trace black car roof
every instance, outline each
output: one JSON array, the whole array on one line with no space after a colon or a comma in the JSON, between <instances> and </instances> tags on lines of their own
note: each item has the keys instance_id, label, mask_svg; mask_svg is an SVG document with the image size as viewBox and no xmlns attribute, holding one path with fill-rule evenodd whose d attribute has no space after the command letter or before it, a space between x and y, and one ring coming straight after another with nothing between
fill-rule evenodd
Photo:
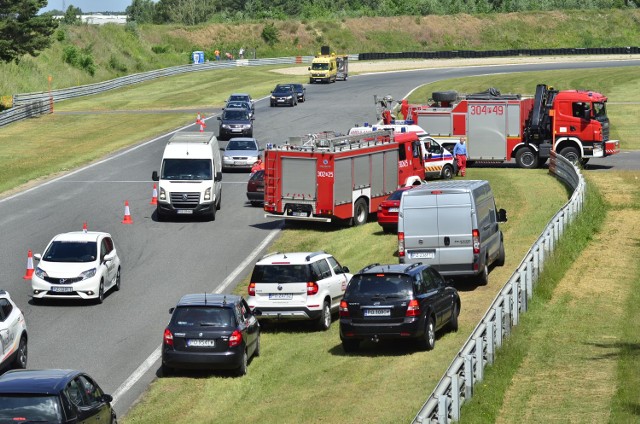
<instances>
[{"instance_id":1,"label":"black car roof","mask_svg":"<svg viewBox=\"0 0 640 424\"><path fill-rule=\"evenodd\" d=\"M188 294L183 296L179 301L177 306L203 306L207 305L212 306L230 306L240 302L241 296L228 294L195 293L197 294Z\"/></svg>"},{"instance_id":2,"label":"black car roof","mask_svg":"<svg viewBox=\"0 0 640 424\"><path fill-rule=\"evenodd\" d=\"M59 393L67 384L71 380L77 376L83 374L81 371L65 369L44 369L40 370L11 370L0 376L0 394L14 394L18 393L31 394L52 394Z\"/></svg>"},{"instance_id":3,"label":"black car roof","mask_svg":"<svg viewBox=\"0 0 640 424\"><path fill-rule=\"evenodd\" d=\"M430 265L424 265L420 263L408 264L386 264L382 265L377 263L369 265L360 270L357 274L366 274L389 273L393 273L408 274L416 272L421 269L428 267Z\"/></svg>"}]
</instances>

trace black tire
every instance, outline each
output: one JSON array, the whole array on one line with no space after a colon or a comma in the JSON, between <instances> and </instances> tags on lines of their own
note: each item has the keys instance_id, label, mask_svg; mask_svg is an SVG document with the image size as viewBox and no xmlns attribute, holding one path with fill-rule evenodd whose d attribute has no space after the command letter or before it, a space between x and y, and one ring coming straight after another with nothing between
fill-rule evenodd
<instances>
[{"instance_id":1,"label":"black tire","mask_svg":"<svg viewBox=\"0 0 640 424\"><path fill-rule=\"evenodd\" d=\"M332 320L331 311L330 307L329 302L325 301L323 304L322 310L317 322L317 328L321 331L325 331L329 329L331 325Z\"/></svg>"},{"instance_id":2,"label":"black tire","mask_svg":"<svg viewBox=\"0 0 640 424\"><path fill-rule=\"evenodd\" d=\"M368 219L368 211L367 202L362 198L357 200L354 206L354 216L352 219L352 226L359 226L367 223Z\"/></svg>"},{"instance_id":3,"label":"black tire","mask_svg":"<svg viewBox=\"0 0 640 424\"><path fill-rule=\"evenodd\" d=\"M161 366L161 373L163 377L167 377L173 374L174 373L174 369L173 368L162 363Z\"/></svg>"},{"instance_id":4,"label":"black tire","mask_svg":"<svg viewBox=\"0 0 640 424\"><path fill-rule=\"evenodd\" d=\"M435 323L432 316L426 318L424 334L418 339L418 347L422 350L429 351L435 349Z\"/></svg>"},{"instance_id":5,"label":"black tire","mask_svg":"<svg viewBox=\"0 0 640 424\"><path fill-rule=\"evenodd\" d=\"M432 99L436 102L452 102L456 100L458 96L458 95L457 91L453 90L447 90L449 91L433 92L432 95Z\"/></svg>"},{"instance_id":6,"label":"black tire","mask_svg":"<svg viewBox=\"0 0 640 424\"><path fill-rule=\"evenodd\" d=\"M160 211L160 209L156 209L156 217L158 222L164 222L166 221L166 217L165 214Z\"/></svg>"},{"instance_id":7,"label":"black tire","mask_svg":"<svg viewBox=\"0 0 640 424\"><path fill-rule=\"evenodd\" d=\"M500 243L499 251L498 256L496 259L495 264L497 266L504 266L506 259L506 254L503 240L501 240Z\"/></svg>"},{"instance_id":8,"label":"black tire","mask_svg":"<svg viewBox=\"0 0 640 424\"><path fill-rule=\"evenodd\" d=\"M102 304L104 300L104 282L102 279L100 282L98 296L96 299L96 303L98 304Z\"/></svg>"},{"instance_id":9,"label":"black tire","mask_svg":"<svg viewBox=\"0 0 640 424\"><path fill-rule=\"evenodd\" d=\"M210 221L215 221L216 217L217 206L216 208L215 204L213 208L212 206L212 211L207 215L207 219Z\"/></svg>"},{"instance_id":10,"label":"black tire","mask_svg":"<svg viewBox=\"0 0 640 424\"><path fill-rule=\"evenodd\" d=\"M301 100L302 103L303 101L303 104L306 100L306 96L303 96Z\"/></svg>"},{"instance_id":11,"label":"black tire","mask_svg":"<svg viewBox=\"0 0 640 424\"><path fill-rule=\"evenodd\" d=\"M260 342L260 334L258 334L256 345L253 355L253 357L259 357L260 355L260 351L261 347Z\"/></svg>"},{"instance_id":12,"label":"black tire","mask_svg":"<svg viewBox=\"0 0 640 424\"><path fill-rule=\"evenodd\" d=\"M382 226L383 232L386 233L393 233L394 231L394 227L390 226Z\"/></svg>"},{"instance_id":13,"label":"black tire","mask_svg":"<svg viewBox=\"0 0 640 424\"><path fill-rule=\"evenodd\" d=\"M454 169L452 165L448 164L445 164L441 172L441 178L443 179L447 179L447 180L452 178L454 173Z\"/></svg>"},{"instance_id":14,"label":"black tire","mask_svg":"<svg viewBox=\"0 0 640 424\"><path fill-rule=\"evenodd\" d=\"M246 350L243 353L242 361L240 367L236 370L236 374L237 376L241 377L247 374L248 356Z\"/></svg>"},{"instance_id":15,"label":"black tire","mask_svg":"<svg viewBox=\"0 0 640 424\"><path fill-rule=\"evenodd\" d=\"M488 285L489 280L488 273L489 275L488 269L487 260L485 260L485 263L480 274L478 274L478 284L484 286Z\"/></svg>"},{"instance_id":16,"label":"black tire","mask_svg":"<svg viewBox=\"0 0 640 424\"><path fill-rule=\"evenodd\" d=\"M459 328L458 315L459 317L459 309L458 304L456 301L453 305L452 314L448 324L448 327L449 331L453 332L457 332Z\"/></svg>"},{"instance_id":17,"label":"black tire","mask_svg":"<svg viewBox=\"0 0 640 424\"><path fill-rule=\"evenodd\" d=\"M250 204L255 207L261 206L262 204L262 202L256 201L250 201Z\"/></svg>"},{"instance_id":18,"label":"black tire","mask_svg":"<svg viewBox=\"0 0 640 424\"><path fill-rule=\"evenodd\" d=\"M546 163L548 158L544 158L538 157L537 166L538 168L542 168L545 164Z\"/></svg>"},{"instance_id":19,"label":"black tire","mask_svg":"<svg viewBox=\"0 0 640 424\"><path fill-rule=\"evenodd\" d=\"M313 84L314 82L314 80L310 78L309 80L309 84Z\"/></svg>"},{"instance_id":20,"label":"black tire","mask_svg":"<svg viewBox=\"0 0 640 424\"><path fill-rule=\"evenodd\" d=\"M528 147L520 148L516 154L516 161L517 165L521 168L528 169L534 169L538 167L538 156L535 151Z\"/></svg>"},{"instance_id":21,"label":"black tire","mask_svg":"<svg viewBox=\"0 0 640 424\"><path fill-rule=\"evenodd\" d=\"M587 165L589 161L590 158L582 158L580 162L583 167Z\"/></svg>"},{"instance_id":22,"label":"black tire","mask_svg":"<svg viewBox=\"0 0 640 424\"><path fill-rule=\"evenodd\" d=\"M580 164L580 160L581 160L580 154L576 148L574 147L564 147L560 152L560 154L575 165L577 166Z\"/></svg>"},{"instance_id":23,"label":"black tire","mask_svg":"<svg viewBox=\"0 0 640 424\"><path fill-rule=\"evenodd\" d=\"M116 278L116 282L113 288L114 291L119 291L121 288L121 268L118 268Z\"/></svg>"},{"instance_id":24,"label":"black tire","mask_svg":"<svg viewBox=\"0 0 640 424\"><path fill-rule=\"evenodd\" d=\"M32 297L32 303L35 305L42 305L43 303L43 299L41 298Z\"/></svg>"},{"instance_id":25,"label":"black tire","mask_svg":"<svg viewBox=\"0 0 640 424\"><path fill-rule=\"evenodd\" d=\"M16 355L11 365L11 369L26 369L27 365L28 357L28 351L27 338L23 335L20 340L18 348L16 352Z\"/></svg>"},{"instance_id":26,"label":"black tire","mask_svg":"<svg viewBox=\"0 0 640 424\"><path fill-rule=\"evenodd\" d=\"M349 353L357 351L359 349L360 341L355 339L343 339L342 342L342 346L345 353Z\"/></svg>"},{"instance_id":27,"label":"black tire","mask_svg":"<svg viewBox=\"0 0 640 424\"><path fill-rule=\"evenodd\" d=\"M222 191L221 191L216 204L216 210L220 210L221 208L221 203Z\"/></svg>"}]
</instances>

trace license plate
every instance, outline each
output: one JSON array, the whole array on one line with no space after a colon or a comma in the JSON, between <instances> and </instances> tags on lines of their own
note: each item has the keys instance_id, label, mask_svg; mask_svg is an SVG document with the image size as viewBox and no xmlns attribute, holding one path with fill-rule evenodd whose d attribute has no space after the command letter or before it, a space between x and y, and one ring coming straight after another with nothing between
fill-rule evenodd
<instances>
[{"instance_id":1,"label":"license plate","mask_svg":"<svg viewBox=\"0 0 640 424\"><path fill-rule=\"evenodd\" d=\"M180 209L176 211L178 215L179 214L193 214L193 210L188 210L190 209L184 210Z\"/></svg>"},{"instance_id":2,"label":"license plate","mask_svg":"<svg viewBox=\"0 0 640 424\"><path fill-rule=\"evenodd\" d=\"M417 259L434 259L435 257L435 252L431 251L432 252L415 252L411 254L411 257Z\"/></svg>"},{"instance_id":3,"label":"license plate","mask_svg":"<svg viewBox=\"0 0 640 424\"><path fill-rule=\"evenodd\" d=\"M232 129L232 132L241 132L241 129Z\"/></svg>"},{"instance_id":4,"label":"license plate","mask_svg":"<svg viewBox=\"0 0 640 424\"><path fill-rule=\"evenodd\" d=\"M187 346L192 347L214 347L215 345L215 340L207 339L188 339L187 342Z\"/></svg>"},{"instance_id":5,"label":"license plate","mask_svg":"<svg viewBox=\"0 0 640 424\"><path fill-rule=\"evenodd\" d=\"M284 99L278 99L277 102L284 102Z\"/></svg>"},{"instance_id":6,"label":"license plate","mask_svg":"<svg viewBox=\"0 0 640 424\"><path fill-rule=\"evenodd\" d=\"M389 208L389 212L393 213L397 213L399 212L399 208Z\"/></svg>"},{"instance_id":7,"label":"license plate","mask_svg":"<svg viewBox=\"0 0 640 424\"><path fill-rule=\"evenodd\" d=\"M246 161L234 161L234 165L246 165Z\"/></svg>"},{"instance_id":8,"label":"license plate","mask_svg":"<svg viewBox=\"0 0 640 424\"><path fill-rule=\"evenodd\" d=\"M56 292L71 292L73 291L73 287L62 287L52 286L51 289L51 291Z\"/></svg>"},{"instance_id":9,"label":"license plate","mask_svg":"<svg viewBox=\"0 0 640 424\"><path fill-rule=\"evenodd\" d=\"M292 300L293 296L293 294L274 293L270 293L272 294L269 294L269 299L274 300Z\"/></svg>"},{"instance_id":10,"label":"license plate","mask_svg":"<svg viewBox=\"0 0 640 424\"><path fill-rule=\"evenodd\" d=\"M257 188L256 191L259 192L264 192L264 188Z\"/></svg>"},{"instance_id":11,"label":"license plate","mask_svg":"<svg viewBox=\"0 0 640 424\"><path fill-rule=\"evenodd\" d=\"M390 316L390 309L365 309L364 311L364 315L365 317L374 316Z\"/></svg>"},{"instance_id":12,"label":"license plate","mask_svg":"<svg viewBox=\"0 0 640 424\"><path fill-rule=\"evenodd\" d=\"M304 212L292 212L291 214L292 216L296 216L307 217L308 215L308 213Z\"/></svg>"}]
</instances>

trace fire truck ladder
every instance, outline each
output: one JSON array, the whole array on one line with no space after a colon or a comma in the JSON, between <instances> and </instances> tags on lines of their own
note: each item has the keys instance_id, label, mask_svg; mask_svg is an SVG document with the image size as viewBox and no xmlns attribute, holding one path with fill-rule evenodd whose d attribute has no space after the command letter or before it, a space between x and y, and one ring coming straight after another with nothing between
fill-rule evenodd
<instances>
[{"instance_id":1,"label":"fire truck ladder","mask_svg":"<svg viewBox=\"0 0 640 424\"><path fill-rule=\"evenodd\" d=\"M302 150L335 152L353 150L365 147L373 146L391 142L393 141L393 130L378 130L360 134L335 137L325 137L326 133L313 134L309 135L309 140L299 147Z\"/></svg>"}]
</instances>

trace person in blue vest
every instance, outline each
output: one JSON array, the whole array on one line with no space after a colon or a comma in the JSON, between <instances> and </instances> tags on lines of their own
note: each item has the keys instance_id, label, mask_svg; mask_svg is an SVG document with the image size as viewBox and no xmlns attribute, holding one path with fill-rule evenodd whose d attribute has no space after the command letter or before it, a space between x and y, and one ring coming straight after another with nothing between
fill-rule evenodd
<instances>
[{"instance_id":1,"label":"person in blue vest","mask_svg":"<svg viewBox=\"0 0 640 424\"><path fill-rule=\"evenodd\" d=\"M459 141L455 146L453 150L453 154L456 159L458 167L456 175L460 174L463 178L466 173L466 163L468 158L467 149L465 144L466 140L466 137L462 136Z\"/></svg>"}]
</instances>

